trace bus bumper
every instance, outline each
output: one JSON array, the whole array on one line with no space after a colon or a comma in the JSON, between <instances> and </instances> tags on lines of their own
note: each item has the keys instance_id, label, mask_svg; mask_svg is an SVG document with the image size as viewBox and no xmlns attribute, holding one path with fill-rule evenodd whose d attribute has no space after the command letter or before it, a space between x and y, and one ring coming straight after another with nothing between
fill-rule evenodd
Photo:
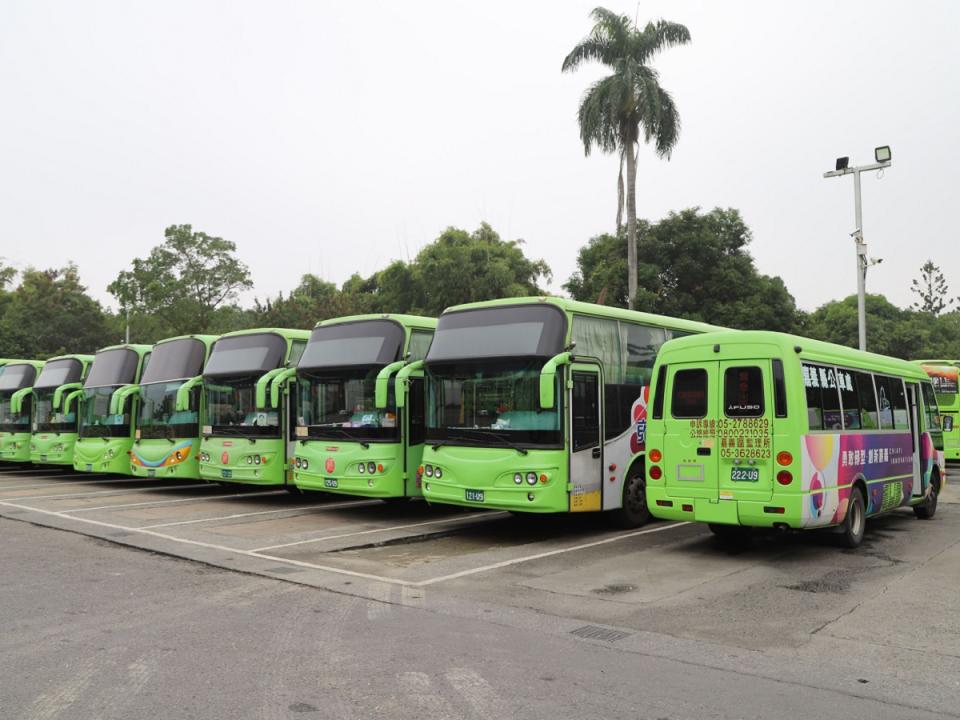
<instances>
[{"instance_id":1,"label":"bus bumper","mask_svg":"<svg viewBox=\"0 0 960 720\"><path fill-rule=\"evenodd\" d=\"M715 524L768 528L787 526L798 529L802 527L801 514L803 495L777 497L766 502L734 500L715 500L700 498L684 498L673 495L668 496L664 487L647 487L647 501L649 510L654 517L669 520L699 522Z\"/></svg>"}]
</instances>

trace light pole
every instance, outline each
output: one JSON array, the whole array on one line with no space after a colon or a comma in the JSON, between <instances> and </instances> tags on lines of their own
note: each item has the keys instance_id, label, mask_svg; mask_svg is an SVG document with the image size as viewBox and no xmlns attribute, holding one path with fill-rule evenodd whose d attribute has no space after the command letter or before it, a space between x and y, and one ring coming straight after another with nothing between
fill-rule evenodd
<instances>
[{"instance_id":1,"label":"light pole","mask_svg":"<svg viewBox=\"0 0 960 720\"><path fill-rule=\"evenodd\" d=\"M881 260L870 261L867 257L866 246L863 235L861 203L861 185L860 176L862 172L881 170L892 165L890 146L875 147L875 163L861 166L849 167L849 157L837 158L835 170L824 173L824 178L836 177L849 174L854 174L855 210L855 230L851 235L855 241L857 261L858 323L859 345L859 350L866 350L865 284L866 273L869 266L881 262Z\"/></svg>"}]
</instances>

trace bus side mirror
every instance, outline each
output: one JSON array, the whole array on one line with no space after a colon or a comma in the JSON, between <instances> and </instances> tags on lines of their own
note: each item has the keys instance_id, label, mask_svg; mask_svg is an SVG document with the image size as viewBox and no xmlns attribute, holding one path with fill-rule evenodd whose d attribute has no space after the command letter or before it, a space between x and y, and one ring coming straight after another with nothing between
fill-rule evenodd
<instances>
[{"instance_id":1,"label":"bus side mirror","mask_svg":"<svg viewBox=\"0 0 960 720\"><path fill-rule=\"evenodd\" d=\"M412 373L422 369L424 362L422 359L408 364L397 372L395 386L396 404L399 409L406 406L406 395L408 384L408 379Z\"/></svg>"},{"instance_id":2,"label":"bus side mirror","mask_svg":"<svg viewBox=\"0 0 960 720\"><path fill-rule=\"evenodd\" d=\"M375 381L375 407L378 409L383 409L387 407L389 394L389 381L392 374L403 368L406 362L402 360L387 365L378 372ZM400 391L398 386L397 392Z\"/></svg>"},{"instance_id":3,"label":"bus side mirror","mask_svg":"<svg viewBox=\"0 0 960 720\"><path fill-rule=\"evenodd\" d=\"M947 432L952 431L953 427L953 416L947 415L940 415L940 422L942 431Z\"/></svg>"},{"instance_id":4,"label":"bus side mirror","mask_svg":"<svg viewBox=\"0 0 960 720\"><path fill-rule=\"evenodd\" d=\"M539 377L539 404L542 409L550 409L554 408L556 404L555 389L555 380L558 367L569 362L570 358L570 352L563 352L553 357L544 364Z\"/></svg>"}]
</instances>

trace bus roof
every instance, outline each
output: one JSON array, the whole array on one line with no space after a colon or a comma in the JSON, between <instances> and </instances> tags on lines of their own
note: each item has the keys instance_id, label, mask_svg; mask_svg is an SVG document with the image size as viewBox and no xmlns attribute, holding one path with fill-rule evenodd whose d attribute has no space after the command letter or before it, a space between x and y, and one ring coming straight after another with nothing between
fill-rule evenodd
<instances>
[{"instance_id":1,"label":"bus roof","mask_svg":"<svg viewBox=\"0 0 960 720\"><path fill-rule=\"evenodd\" d=\"M157 342L154 346L179 340L190 339L200 340L208 349L220 336L218 335L190 334L165 338Z\"/></svg>"},{"instance_id":2,"label":"bus roof","mask_svg":"<svg viewBox=\"0 0 960 720\"><path fill-rule=\"evenodd\" d=\"M526 304L547 304L555 306L567 314L574 313L612 319L644 323L697 333L716 331L726 329L719 326L667 316L572 300L556 296L529 296L523 297L505 298L487 301L463 304L449 307L444 310L444 314L468 310Z\"/></svg>"},{"instance_id":3,"label":"bus roof","mask_svg":"<svg viewBox=\"0 0 960 720\"><path fill-rule=\"evenodd\" d=\"M94 359L95 355L81 354L64 354L49 358L46 362L49 363L59 360L74 359L87 364L91 363Z\"/></svg>"},{"instance_id":4,"label":"bus roof","mask_svg":"<svg viewBox=\"0 0 960 720\"><path fill-rule=\"evenodd\" d=\"M29 359L7 359L2 361L3 366L15 365L19 365L23 364L30 365L37 369L42 368L46 361L33 360Z\"/></svg>"},{"instance_id":5,"label":"bus roof","mask_svg":"<svg viewBox=\"0 0 960 720\"><path fill-rule=\"evenodd\" d=\"M278 335L286 339L309 339L311 331L307 330L284 328L271 328L255 328L233 331L220 335L217 339L229 337L258 334L271 333Z\"/></svg>"},{"instance_id":6,"label":"bus roof","mask_svg":"<svg viewBox=\"0 0 960 720\"><path fill-rule=\"evenodd\" d=\"M788 356L797 355L802 360L827 363L921 380L928 380L927 374L915 363L908 361L790 334L768 331L741 331L732 330L688 336L669 341L661 348L658 363L684 362L683 357L689 350L709 347L711 356L718 360Z\"/></svg>"},{"instance_id":7,"label":"bus roof","mask_svg":"<svg viewBox=\"0 0 960 720\"><path fill-rule=\"evenodd\" d=\"M960 360L932 359L928 360L911 360L910 362L920 365L942 365L956 367L960 367Z\"/></svg>"},{"instance_id":8,"label":"bus roof","mask_svg":"<svg viewBox=\"0 0 960 720\"><path fill-rule=\"evenodd\" d=\"M405 327L421 328L428 329L435 329L437 324L436 318L422 316L403 314L384 313L382 314L366 314L340 317L324 320L317 323L315 327L328 326L345 323L378 320L389 320L397 322Z\"/></svg>"},{"instance_id":9,"label":"bus roof","mask_svg":"<svg viewBox=\"0 0 960 720\"><path fill-rule=\"evenodd\" d=\"M141 344L119 344L115 345L103 347L97 350L97 353L119 349L129 349L141 356L152 350L153 345Z\"/></svg>"}]
</instances>

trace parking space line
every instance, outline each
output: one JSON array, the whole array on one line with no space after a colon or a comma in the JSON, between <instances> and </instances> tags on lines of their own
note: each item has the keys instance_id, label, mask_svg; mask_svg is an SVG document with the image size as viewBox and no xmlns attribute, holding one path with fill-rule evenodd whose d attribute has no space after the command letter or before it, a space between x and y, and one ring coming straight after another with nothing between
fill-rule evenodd
<instances>
[{"instance_id":1,"label":"parking space line","mask_svg":"<svg viewBox=\"0 0 960 720\"><path fill-rule=\"evenodd\" d=\"M465 519L462 514L454 517L417 523L407 524L361 531L344 533L299 541L257 548L251 551L258 553L268 550L273 550L312 543L378 533L452 522ZM509 514L506 512L495 512L478 515L479 521L483 522Z\"/></svg>"},{"instance_id":2,"label":"parking space line","mask_svg":"<svg viewBox=\"0 0 960 720\"><path fill-rule=\"evenodd\" d=\"M73 481L65 482L56 482L33 485L26 485L7 487L0 485L0 493L12 490L31 489L50 487L96 484L112 484L138 482L143 482L142 478L123 478L121 479Z\"/></svg>"},{"instance_id":3,"label":"parking space line","mask_svg":"<svg viewBox=\"0 0 960 720\"><path fill-rule=\"evenodd\" d=\"M103 506L83 508L61 511L65 513L70 514L103 510L135 507L154 506L159 506L183 503L194 503L211 500L240 497L257 497L269 495L277 495L283 491L264 491L262 492L248 492L174 499L168 500L146 501L134 503L118 504ZM21 498L13 498L18 501Z\"/></svg>"},{"instance_id":4,"label":"parking space line","mask_svg":"<svg viewBox=\"0 0 960 720\"><path fill-rule=\"evenodd\" d=\"M93 491L82 493L74 493L55 495L42 495L11 498L20 501L24 500L45 499L77 499L87 497L96 496L103 497L107 496L129 494L135 492L154 492L167 490L192 489L204 487L208 488L212 487L207 483L190 485L175 485L138 488L132 488L124 490L115 490Z\"/></svg>"},{"instance_id":5,"label":"parking space line","mask_svg":"<svg viewBox=\"0 0 960 720\"><path fill-rule=\"evenodd\" d=\"M638 536L660 532L692 524L683 520L682 522L631 532L600 540L559 549L547 551L509 560L499 562L428 579L413 584L421 587L474 574L485 572L526 562L603 545Z\"/></svg>"},{"instance_id":6,"label":"parking space line","mask_svg":"<svg viewBox=\"0 0 960 720\"><path fill-rule=\"evenodd\" d=\"M281 513L302 510L307 511L301 514L350 507L360 507L380 504L378 500L339 503L321 506L301 506L272 510L268 510L197 519L141 526L140 530L219 521Z\"/></svg>"},{"instance_id":7,"label":"parking space line","mask_svg":"<svg viewBox=\"0 0 960 720\"><path fill-rule=\"evenodd\" d=\"M259 559L265 559L281 563L343 575L403 586L409 586L417 584L403 580L325 566L274 556L217 544L185 539L150 530L144 530L112 523L82 518L76 518L61 512L49 510L44 510L1 500L0 505L12 508L31 511L68 520L85 523L102 527L160 538L178 543L222 551L237 555L242 555Z\"/></svg>"}]
</instances>

